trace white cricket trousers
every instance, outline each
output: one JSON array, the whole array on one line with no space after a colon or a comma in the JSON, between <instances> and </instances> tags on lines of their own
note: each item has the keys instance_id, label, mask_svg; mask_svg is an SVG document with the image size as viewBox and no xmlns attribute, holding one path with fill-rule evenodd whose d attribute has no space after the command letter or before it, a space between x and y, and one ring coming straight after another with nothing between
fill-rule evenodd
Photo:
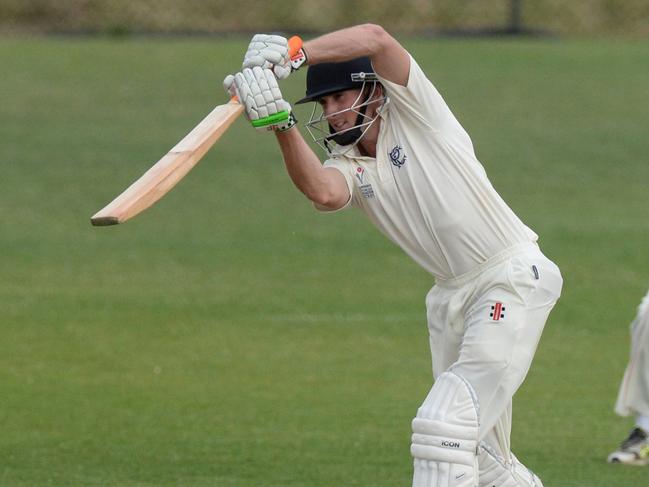
<instances>
[{"instance_id":1,"label":"white cricket trousers","mask_svg":"<svg viewBox=\"0 0 649 487\"><path fill-rule=\"evenodd\" d=\"M479 411L479 442L487 445L507 462L511 461L510 453L511 411L512 397L526 377L548 316L560 295L563 281L558 267L543 255L534 242L513 247L493 257L473 271L457 279L446 281L438 280L429 293L426 300L433 373L435 378L448 369L468 381L476 393Z\"/></svg>"},{"instance_id":2,"label":"white cricket trousers","mask_svg":"<svg viewBox=\"0 0 649 487\"><path fill-rule=\"evenodd\" d=\"M649 291L639 306L636 317L631 324L631 354L620 388L614 412L622 416L638 415L649 416Z\"/></svg>"}]
</instances>

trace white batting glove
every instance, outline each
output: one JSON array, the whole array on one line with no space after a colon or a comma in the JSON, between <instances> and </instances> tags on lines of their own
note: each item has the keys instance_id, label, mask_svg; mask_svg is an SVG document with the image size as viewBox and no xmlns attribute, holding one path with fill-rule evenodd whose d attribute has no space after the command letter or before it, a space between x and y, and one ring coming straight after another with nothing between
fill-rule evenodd
<instances>
[{"instance_id":1,"label":"white batting glove","mask_svg":"<svg viewBox=\"0 0 649 487\"><path fill-rule=\"evenodd\" d=\"M290 104L284 100L273 71L259 67L255 67L251 69L247 68L236 74L227 76L223 83L226 92L232 96L237 96L241 104L245 106L246 116L254 127L272 130L286 131L298 123L292 112Z\"/></svg>"},{"instance_id":2,"label":"white batting glove","mask_svg":"<svg viewBox=\"0 0 649 487\"><path fill-rule=\"evenodd\" d=\"M243 61L242 68L246 68L261 67L267 69L272 69L275 75L279 79L286 79L292 72L300 68L307 60L305 51L301 48L291 58L289 43L286 38L276 35L256 34L252 39L249 45Z\"/></svg>"},{"instance_id":3,"label":"white batting glove","mask_svg":"<svg viewBox=\"0 0 649 487\"><path fill-rule=\"evenodd\" d=\"M230 74L225 77L223 81L223 87L227 94L231 97L237 97L237 93L236 90L234 83L234 75Z\"/></svg>"}]
</instances>

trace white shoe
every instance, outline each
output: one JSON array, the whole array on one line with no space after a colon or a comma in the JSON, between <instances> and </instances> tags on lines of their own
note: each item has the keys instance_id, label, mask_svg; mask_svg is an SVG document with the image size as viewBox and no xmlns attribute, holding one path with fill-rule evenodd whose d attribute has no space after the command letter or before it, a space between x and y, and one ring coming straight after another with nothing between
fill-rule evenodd
<instances>
[{"instance_id":1,"label":"white shoe","mask_svg":"<svg viewBox=\"0 0 649 487\"><path fill-rule=\"evenodd\" d=\"M608 456L607 461L610 463L616 463L640 466L649 465L649 434L642 429L636 426L631 432L625 441L621 444L619 448Z\"/></svg>"}]
</instances>

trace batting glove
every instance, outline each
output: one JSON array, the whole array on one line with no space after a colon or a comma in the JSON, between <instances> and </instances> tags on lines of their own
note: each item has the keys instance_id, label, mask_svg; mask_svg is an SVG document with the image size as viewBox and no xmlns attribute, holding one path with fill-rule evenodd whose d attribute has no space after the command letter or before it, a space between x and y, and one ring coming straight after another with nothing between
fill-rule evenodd
<instances>
[{"instance_id":1,"label":"batting glove","mask_svg":"<svg viewBox=\"0 0 649 487\"><path fill-rule=\"evenodd\" d=\"M245 55L242 67L247 68L259 67L267 69L272 69L275 75L279 79L285 79L294 71L298 69L307 62L307 57L305 51L301 46L302 42L297 36L288 40L281 36L276 35L256 34L252 39ZM297 49L293 46L295 45L299 46ZM290 53L293 49L294 53Z\"/></svg>"},{"instance_id":2,"label":"batting glove","mask_svg":"<svg viewBox=\"0 0 649 487\"><path fill-rule=\"evenodd\" d=\"M236 74L227 76L224 80L223 84L226 91L229 95L238 97L240 103L244 105L247 118L255 128L272 130L285 131L294 126L298 122L292 112L290 104L284 100L273 71L259 67L255 67L251 69L247 68Z\"/></svg>"}]
</instances>

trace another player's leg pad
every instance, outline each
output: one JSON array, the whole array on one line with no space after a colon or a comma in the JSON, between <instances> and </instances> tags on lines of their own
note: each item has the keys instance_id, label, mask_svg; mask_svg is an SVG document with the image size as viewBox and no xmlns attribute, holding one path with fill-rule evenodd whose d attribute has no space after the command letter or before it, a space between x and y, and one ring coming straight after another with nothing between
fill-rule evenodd
<instances>
[{"instance_id":1,"label":"another player's leg pad","mask_svg":"<svg viewBox=\"0 0 649 487\"><path fill-rule=\"evenodd\" d=\"M413 487L475 487L478 483L477 453L479 424L479 411L476 396L470 384L461 377L451 372L445 372L439 376L412 423L413 430L411 452L414 459Z\"/></svg>"}]
</instances>

